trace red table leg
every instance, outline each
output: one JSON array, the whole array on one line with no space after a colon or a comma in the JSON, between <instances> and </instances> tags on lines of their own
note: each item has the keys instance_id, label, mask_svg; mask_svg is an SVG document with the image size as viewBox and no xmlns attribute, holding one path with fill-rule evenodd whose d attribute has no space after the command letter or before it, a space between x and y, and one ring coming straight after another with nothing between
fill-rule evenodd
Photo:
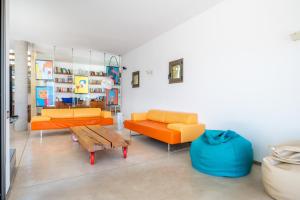
<instances>
[{"instance_id":1,"label":"red table leg","mask_svg":"<svg viewBox=\"0 0 300 200\"><path fill-rule=\"evenodd\" d=\"M93 165L94 165L95 161L95 153L94 152L90 152L90 164Z\"/></svg>"},{"instance_id":2,"label":"red table leg","mask_svg":"<svg viewBox=\"0 0 300 200\"><path fill-rule=\"evenodd\" d=\"M122 147L123 152L123 156L126 160L127 156L127 147Z\"/></svg>"}]
</instances>

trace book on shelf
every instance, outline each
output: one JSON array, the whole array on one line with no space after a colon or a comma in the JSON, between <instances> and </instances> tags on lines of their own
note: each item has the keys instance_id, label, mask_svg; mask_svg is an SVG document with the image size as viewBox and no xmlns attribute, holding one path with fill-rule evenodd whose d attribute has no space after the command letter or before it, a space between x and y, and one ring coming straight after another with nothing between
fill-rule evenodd
<instances>
[{"instance_id":1,"label":"book on shelf","mask_svg":"<svg viewBox=\"0 0 300 200\"><path fill-rule=\"evenodd\" d=\"M105 93L105 89L101 88L90 88L89 92L90 90L90 93Z\"/></svg>"},{"instance_id":2,"label":"book on shelf","mask_svg":"<svg viewBox=\"0 0 300 200\"><path fill-rule=\"evenodd\" d=\"M55 72L54 70L55 74L57 74L72 75L73 74L71 69L64 68L60 67L55 67Z\"/></svg>"},{"instance_id":3,"label":"book on shelf","mask_svg":"<svg viewBox=\"0 0 300 200\"><path fill-rule=\"evenodd\" d=\"M90 74L89 72L90 76L96 76L101 77L102 76L106 76L106 73L104 72L99 71L101 72L91 71L90 70Z\"/></svg>"},{"instance_id":4,"label":"book on shelf","mask_svg":"<svg viewBox=\"0 0 300 200\"><path fill-rule=\"evenodd\" d=\"M92 85L101 85L102 81L98 80L91 80L88 82Z\"/></svg>"},{"instance_id":5,"label":"book on shelf","mask_svg":"<svg viewBox=\"0 0 300 200\"><path fill-rule=\"evenodd\" d=\"M71 84L72 83L73 85L73 78L72 77L69 77L65 78L55 78L55 82L58 83L70 83Z\"/></svg>"},{"instance_id":6,"label":"book on shelf","mask_svg":"<svg viewBox=\"0 0 300 200\"><path fill-rule=\"evenodd\" d=\"M56 87L56 92L61 93L72 93L73 92L73 88L60 87Z\"/></svg>"}]
</instances>

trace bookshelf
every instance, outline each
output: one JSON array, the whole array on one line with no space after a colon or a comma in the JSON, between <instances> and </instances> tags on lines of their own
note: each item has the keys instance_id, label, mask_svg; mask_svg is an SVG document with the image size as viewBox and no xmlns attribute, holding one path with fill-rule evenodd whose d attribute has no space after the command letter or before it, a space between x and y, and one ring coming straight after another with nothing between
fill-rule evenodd
<instances>
[{"instance_id":1,"label":"bookshelf","mask_svg":"<svg viewBox=\"0 0 300 200\"><path fill-rule=\"evenodd\" d=\"M54 94L54 100L60 102L67 98L79 99L80 101L87 102L103 101L105 104L106 91L102 82L106 77L106 66L102 65L95 65L78 63L72 62L74 63L69 62L53 61L53 80L35 80L35 86L52 86ZM84 76L88 77L88 94L75 94L75 76ZM113 87L118 89L118 99L119 105L121 100L120 93L121 86L117 85ZM37 58L44 60L41 58L37 54ZM47 58L45 59L52 60Z\"/></svg>"}]
</instances>

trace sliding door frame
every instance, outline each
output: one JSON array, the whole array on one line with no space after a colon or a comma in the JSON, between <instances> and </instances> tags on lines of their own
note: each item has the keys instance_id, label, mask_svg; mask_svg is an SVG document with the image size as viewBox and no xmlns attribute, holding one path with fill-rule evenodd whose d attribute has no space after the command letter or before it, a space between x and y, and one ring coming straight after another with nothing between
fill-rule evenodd
<instances>
[{"instance_id":1,"label":"sliding door frame","mask_svg":"<svg viewBox=\"0 0 300 200\"><path fill-rule=\"evenodd\" d=\"M1 56L1 78L0 93L1 101L0 105L1 115L1 121L0 125L1 131L1 139L0 143L1 153L1 186L0 184L1 190L1 200L5 200L6 198L6 158L7 154L6 153L7 149L6 148L6 117L6 87L7 83L5 82L6 80L6 0L1 0L1 42L0 40L1 46L0 52Z\"/></svg>"}]
</instances>

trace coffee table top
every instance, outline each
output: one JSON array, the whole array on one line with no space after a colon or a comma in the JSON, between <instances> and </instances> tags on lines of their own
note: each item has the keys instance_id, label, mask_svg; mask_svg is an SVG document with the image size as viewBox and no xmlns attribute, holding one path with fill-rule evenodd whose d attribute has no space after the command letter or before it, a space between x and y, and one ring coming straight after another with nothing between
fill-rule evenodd
<instances>
[{"instance_id":1,"label":"coffee table top","mask_svg":"<svg viewBox=\"0 0 300 200\"><path fill-rule=\"evenodd\" d=\"M87 138L93 142L95 144L101 145L105 148L127 147L129 142L124 139L120 134L113 130L99 125L88 125L86 126L82 126L72 127L70 128L75 135L80 138Z\"/></svg>"}]
</instances>

